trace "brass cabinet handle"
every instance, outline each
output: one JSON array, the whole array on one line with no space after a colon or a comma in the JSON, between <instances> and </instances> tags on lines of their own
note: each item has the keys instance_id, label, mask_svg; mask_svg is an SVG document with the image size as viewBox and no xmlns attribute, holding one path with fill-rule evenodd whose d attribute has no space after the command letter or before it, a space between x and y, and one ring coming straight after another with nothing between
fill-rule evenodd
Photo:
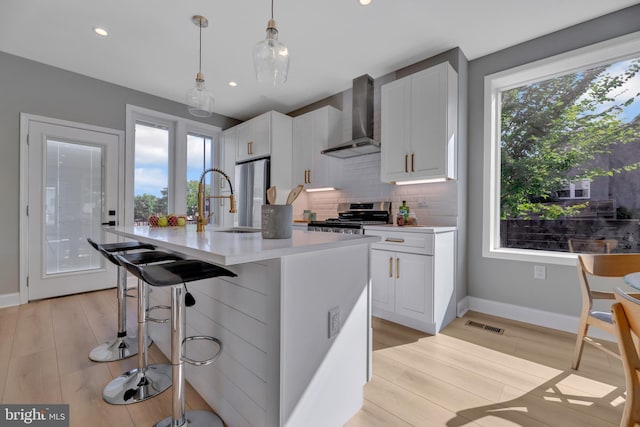
<instances>
[{"instance_id":1,"label":"brass cabinet handle","mask_svg":"<svg viewBox=\"0 0 640 427\"><path fill-rule=\"evenodd\" d=\"M405 241L405 239L403 238L386 238L385 241L386 242L400 243L404 243Z\"/></svg>"},{"instance_id":2,"label":"brass cabinet handle","mask_svg":"<svg viewBox=\"0 0 640 427\"><path fill-rule=\"evenodd\" d=\"M390 257L389 260L389 277L392 278L393 276L393 257Z\"/></svg>"},{"instance_id":3,"label":"brass cabinet handle","mask_svg":"<svg viewBox=\"0 0 640 427\"><path fill-rule=\"evenodd\" d=\"M413 152L411 155L411 172L415 172L414 167L414 161L415 155Z\"/></svg>"},{"instance_id":4,"label":"brass cabinet handle","mask_svg":"<svg viewBox=\"0 0 640 427\"><path fill-rule=\"evenodd\" d=\"M405 158L405 172L408 173L408 156L406 153Z\"/></svg>"},{"instance_id":5,"label":"brass cabinet handle","mask_svg":"<svg viewBox=\"0 0 640 427\"><path fill-rule=\"evenodd\" d=\"M304 183L307 184L309 183L308 173L309 171L307 168L304 172Z\"/></svg>"},{"instance_id":6,"label":"brass cabinet handle","mask_svg":"<svg viewBox=\"0 0 640 427\"><path fill-rule=\"evenodd\" d=\"M311 171L309 168L308 173L308 182L306 183L311 184Z\"/></svg>"},{"instance_id":7,"label":"brass cabinet handle","mask_svg":"<svg viewBox=\"0 0 640 427\"><path fill-rule=\"evenodd\" d=\"M399 258L396 258L396 278L399 278L400 277L399 272Z\"/></svg>"},{"instance_id":8,"label":"brass cabinet handle","mask_svg":"<svg viewBox=\"0 0 640 427\"><path fill-rule=\"evenodd\" d=\"M247 154L250 155L254 154L253 153L252 149L253 141L250 141L246 144L248 144L248 150Z\"/></svg>"}]
</instances>

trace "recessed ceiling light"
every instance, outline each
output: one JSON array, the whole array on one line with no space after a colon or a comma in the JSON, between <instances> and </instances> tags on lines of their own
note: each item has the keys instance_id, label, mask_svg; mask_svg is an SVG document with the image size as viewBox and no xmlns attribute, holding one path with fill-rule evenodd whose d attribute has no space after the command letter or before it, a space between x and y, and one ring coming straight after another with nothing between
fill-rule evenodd
<instances>
[{"instance_id":1,"label":"recessed ceiling light","mask_svg":"<svg viewBox=\"0 0 640 427\"><path fill-rule=\"evenodd\" d=\"M237 86L237 82L233 81L231 81L227 84L232 87L236 87Z\"/></svg>"},{"instance_id":2,"label":"recessed ceiling light","mask_svg":"<svg viewBox=\"0 0 640 427\"><path fill-rule=\"evenodd\" d=\"M364 6L366 6L370 4L372 0L359 0L360 4Z\"/></svg>"},{"instance_id":3,"label":"recessed ceiling light","mask_svg":"<svg viewBox=\"0 0 640 427\"><path fill-rule=\"evenodd\" d=\"M94 30L95 33L101 36L105 36L105 38L108 34L108 32L104 29L99 27L95 27Z\"/></svg>"}]
</instances>

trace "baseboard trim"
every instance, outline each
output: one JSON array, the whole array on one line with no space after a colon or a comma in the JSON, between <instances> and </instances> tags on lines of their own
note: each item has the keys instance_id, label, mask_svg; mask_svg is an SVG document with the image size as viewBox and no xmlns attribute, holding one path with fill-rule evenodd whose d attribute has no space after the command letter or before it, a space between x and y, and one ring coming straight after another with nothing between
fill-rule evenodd
<instances>
[{"instance_id":1,"label":"baseboard trim","mask_svg":"<svg viewBox=\"0 0 640 427\"><path fill-rule=\"evenodd\" d=\"M10 294L6 294L0 295L0 308L2 308L16 306L20 305L20 294L18 293L12 293Z\"/></svg>"},{"instance_id":2,"label":"baseboard trim","mask_svg":"<svg viewBox=\"0 0 640 427\"><path fill-rule=\"evenodd\" d=\"M458 302L458 316L461 317L469 310L491 315L502 317L509 319L558 330L575 334L578 329L579 323L579 317L567 315L500 302L468 296ZM595 338L616 342L616 337L596 328L590 328L589 335Z\"/></svg>"}]
</instances>

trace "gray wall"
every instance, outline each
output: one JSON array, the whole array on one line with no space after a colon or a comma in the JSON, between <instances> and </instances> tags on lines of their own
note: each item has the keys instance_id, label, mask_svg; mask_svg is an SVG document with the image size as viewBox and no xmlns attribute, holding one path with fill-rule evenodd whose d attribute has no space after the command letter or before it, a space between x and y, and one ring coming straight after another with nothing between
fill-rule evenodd
<instances>
[{"instance_id":1,"label":"gray wall","mask_svg":"<svg viewBox=\"0 0 640 427\"><path fill-rule=\"evenodd\" d=\"M125 88L4 53L0 52L0 215L2 222L0 229L0 295L19 292L19 181L20 149L19 118L21 112L121 130L125 131L125 104L131 104L178 116L193 118L187 114L185 105ZM224 129L238 123L237 120L217 115L201 121Z\"/></svg>"},{"instance_id":2,"label":"gray wall","mask_svg":"<svg viewBox=\"0 0 640 427\"><path fill-rule=\"evenodd\" d=\"M472 61L469 65L469 158L468 205L469 210L468 225L468 292L470 296L563 314L578 315L580 305L579 289L575 267L554 265L547 265L547 280L533 280L534 263L482 258L482 248L483 176L485 166L483 162L483 135L484 129L483 116L484 76L547 57L640 30L640 4L618 12L586 22Z\"/></svg>"}]
</instances>

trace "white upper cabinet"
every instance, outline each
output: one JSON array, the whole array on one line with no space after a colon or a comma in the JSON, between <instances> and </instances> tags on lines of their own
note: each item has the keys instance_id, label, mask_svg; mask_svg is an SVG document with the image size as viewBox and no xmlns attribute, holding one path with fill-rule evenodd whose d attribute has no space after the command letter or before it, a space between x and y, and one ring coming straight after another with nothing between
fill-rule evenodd
<instances>
[{"instance_id":1,"label":"white upper cabinet","mask_svg":"<svg viewBox=\"0 0 640 427\"><path fill-rule=\"evenodd\" d=\"M337 183L335 179L336 174L331 171L336 159L321 154L321 151L340 142L341 132L341 111L331 106L326 106L293 118L293 150L292 181L293 185L303 184L306 189L336 187Z\"/></svg>"},{"instance_id":2,"label":"white upper cabinet","mask_svg":"<svg viewBox=\"0 0 640 427\"><path fill-rule=\"evenodd\" d=\"M269 156L271 151L270 123L272 111L256 117L236 126L237 132L236 155L236 161L243 161L262 157Z\"/></svg>"},{"instance_id":3,"label":"white upper cabinet","mask_svg":"<svg viewBox=\"0 0 640 427\"><path fill-rule=\"evenodd\" d=\"M421 180L437 180L456 179L457 97L457 74L447 61L445 62L382 86L381 101L381 178L382 182L395 182Z\"/></svg>"},{"instance_id":4,"label":"white upper cabinet","mask_svg":"<svg viewBox=\"0 0 640 427\"><path fill-rule=\"evenodd\" d=\"M275 111L269 111L225 131L225 134L235 132L235 163L271 156L271 185L276 186L283 191L292 188L292 117Z\"/></svg>"}]
</instances>

